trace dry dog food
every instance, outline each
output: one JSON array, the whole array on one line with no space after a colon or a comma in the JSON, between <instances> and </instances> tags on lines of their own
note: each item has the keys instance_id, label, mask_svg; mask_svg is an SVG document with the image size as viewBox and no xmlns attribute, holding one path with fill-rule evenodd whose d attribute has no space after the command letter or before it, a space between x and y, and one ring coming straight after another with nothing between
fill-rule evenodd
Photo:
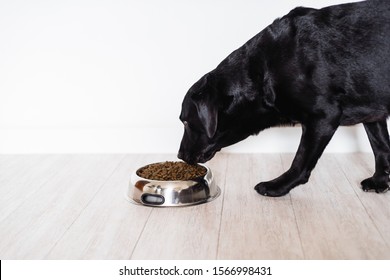
<instances>
[{"instance_id":1,"label":"dry dog food","mask_svg":"<svg viewBox=\"0 0 390 280\"><path fill-rule=\"evenodd\" d=\"M166 161L166 162L150 164L143 167L137 170L137 175L144 178L149 179L156 180L167 181L188 180L200 177L205 175L207 171L205 167L198 165L191 165L184 162L176 162Z\"/></svg>"}]
</instances>

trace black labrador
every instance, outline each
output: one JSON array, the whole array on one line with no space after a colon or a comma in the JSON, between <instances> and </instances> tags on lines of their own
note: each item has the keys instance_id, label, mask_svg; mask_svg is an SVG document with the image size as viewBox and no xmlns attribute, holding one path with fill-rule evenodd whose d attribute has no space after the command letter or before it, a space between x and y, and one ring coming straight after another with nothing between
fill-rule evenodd
<instances>
[{"instance_id":1,"label":"black labrador","mask_svg":"<svg viewBox=\"0 0 390 280\"><path fill-rule=\"evenodd\" d=\"M183 101L180 119L183 123L185 130L178 157L191 164L208 161L222 148L242 140L272 126L302 124L302 137L295 157L289 170L274 180L260 183L254 187L259 194L270 196L281 196L286 194L293 188L308 181L311 172L339 125L352 125L363 123L375 156L375 172L373 176L361 182L364 191L384 192L388 190L390 166L390 143L386 120L390 112L390 0L370 0L362 2L351 3L332 6L321 9L304 8L300 7L293 10L285 16L275 21L226 58L213 70L205 75L190 88Z\"/></svg>"}]
</instances>

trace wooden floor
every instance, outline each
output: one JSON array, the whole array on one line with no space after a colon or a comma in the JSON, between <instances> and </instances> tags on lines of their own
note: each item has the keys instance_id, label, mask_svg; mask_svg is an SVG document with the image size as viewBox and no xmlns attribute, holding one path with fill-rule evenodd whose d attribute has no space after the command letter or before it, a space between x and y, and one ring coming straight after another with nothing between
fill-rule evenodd
<instances>
[{"instance_id":1,"label":"wooden floor","mask_svg":"<svg viewBox=\"0 0 390 280\"><path fill-rule=\"evenodd\" d=\"M218 154L209 164L223 193L217 199L209 203L191 207L163 209L132 205L123 198L132 170L148 163L176 159L173 155L119 155L0 155L0 259L390 259L390 192L383 194L363 193L358 182L372 174L374 165L372 156L363 154L324 154L308 183L295 189L287 196L280 198L261 197L252 189L259 181L272 179L288 168L292 159L292 154Z\"/></svg>"}]
</instances>

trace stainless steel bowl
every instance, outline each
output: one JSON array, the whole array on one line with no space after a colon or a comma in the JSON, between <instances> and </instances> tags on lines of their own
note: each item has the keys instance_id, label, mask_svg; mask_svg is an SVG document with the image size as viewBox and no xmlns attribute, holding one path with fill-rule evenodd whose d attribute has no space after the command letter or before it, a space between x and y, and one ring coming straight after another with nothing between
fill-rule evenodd
<instances>
[{"instance_id":1,"label":"stainless steel bowl","mask_svg":"<svg viewBox=\"0 0 390 280\"><path fill-rule=\"evenodd\" d=\"M136 204L157 207L173 207L194 205L207 202L212 200L219 196L220 192L219 187L215 184L211 170L206 165L201 165L207 169L206 175L193 180L181 181L162 181L143 178L137 175L137 170L132 173L130 183L125 197L131 202Z\"/></svg>"}]
</instances>

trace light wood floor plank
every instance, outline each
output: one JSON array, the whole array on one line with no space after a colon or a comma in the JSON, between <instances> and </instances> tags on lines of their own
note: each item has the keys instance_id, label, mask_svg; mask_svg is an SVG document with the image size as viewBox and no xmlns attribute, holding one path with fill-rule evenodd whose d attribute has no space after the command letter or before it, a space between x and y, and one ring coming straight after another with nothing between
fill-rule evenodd
<instances>
[{"instance_id":1,"label":"light wood floor plank","mask_svg":"<svg viewBox=\"0 0 390 280\"><path fill-rule=\"evenodd\" d=\"M52 259L129 259L143 229L150 215L152 208L139 206L132 204L125 199L125 192L128 187L131 173L138 168L148 163L162 160L164 159L154 155L127 155L112 175L100 190L92 201L84 210L57 244L50 252L47 258Z\"/></svg>"},{"instance_id":2,"label":"light wood floor plank","mask_svg":"<svg viewBox=\"0 0 390 280\"><path fill-rule=\"evenodd\" d=\"M222 195L212 202L195 206L180 208L166 208L164 209L154 208L150 218L147 223L143 233L132 256L132 259L215 259L217 251L219 230L220 226L220 218L222 206ZM224 183L226 171L227 155L219 154L211 161L207 165L212 169L217 183L222 189L224 193Z\"/></svg>"},{"instance_id":3,"label":"light wood floor plank","mask_svg":"<svg viewBox=\"0 0 390 280\"><path fill-rule=\"evenodd\" d=\"M72 224L95 195L117 166L123 155L79 155L73 157L70 165L63 169L63 164L56 166L62 170L43 185L40 189L33 194L20 206L1 222L0 227L0 259L6 259L12 258L16 259L20 258L25 259L43 259L52 247L61 237Z\"/></svg>"},{"instance_id":4,"label":"light wood floor plank","mask_svg":"<svg viewBox=\"0 0 390 280\"><path fill-rule=\"evenodd\" d=\"M261 181L266 181L274 178L282 173L282 163L279 155L257 154L259 155L230 155L226 179L222 221L218 255L218 259L301 259L303 255L295 219L289 196L278 198L262 197L254 191L254 186Z\"/></svg>"},{"instance_id":5,"label":"light wood floor plank","mask_svg":"<svg viewBox=\"0 0 390 280\"><path fill-rule=\"evenodd\" d=\"M292 190L291 195L293 205L298 225L305 258L310 259L375 259L390 258L390 253L383 239L376 228L344 174L338 166L334 155L325 154L321 158L317 167L313 172L309 182ZM290 164L292 157L284 156L283 159L286 169Z\"/></svg>"},{"instance_id":6,"label":"light wood floor plank","mask_svg":"<svg viewBox=\"0 0 390 280\"><path fill-rule=\"evenodd\" d=\"M27 199L44 185L49 180L62 169L66 168L66 163L69 162L70 156L58 155L0 155L0 222L16 209Z\"/></svg>"},{"instance_id":7,"label":"light wood floor plank","mask_svg":"<svg viewBox=\"0 0 390 280\"><path fill-rule=\"evenodd\" d=\"M339 165L352 186L356 194L359 198L370 218L373 222L376 228L380 233L382 238L386 241L388 251L390 252L390 192L379 194L372 192L366 192L362 191L360 183L363 180L373 175L375 166L374 158L372 154L342 154L336 156ZM386 254L385 258L390 258L390 254Z\"/></svg>"}]
</instances>

